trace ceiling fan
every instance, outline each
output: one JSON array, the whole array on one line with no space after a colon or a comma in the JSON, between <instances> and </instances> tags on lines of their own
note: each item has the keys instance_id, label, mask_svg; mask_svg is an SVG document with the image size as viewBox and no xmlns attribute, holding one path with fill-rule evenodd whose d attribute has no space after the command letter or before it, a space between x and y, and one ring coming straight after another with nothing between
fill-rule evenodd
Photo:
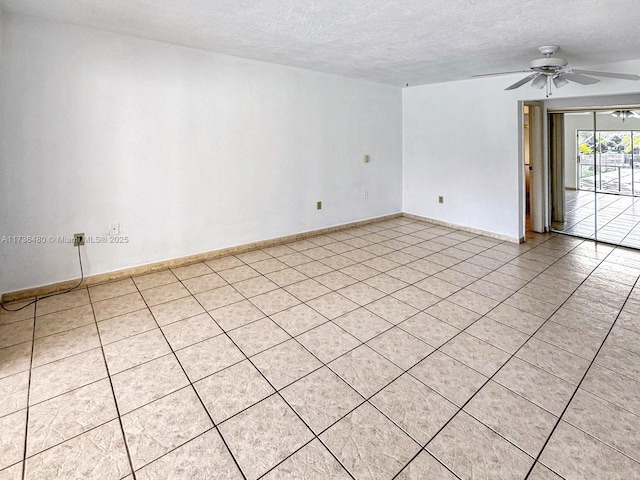
<instances>
[{"instance_id":1,"label":"ceiling fan","mask_svg":"<svg viewBox=\"0 0 640 480\"><path fill-rule=\"evenodd\" d=\"M531 86L535 88L541 89L546 87L548 97L550 94L550 82L557 88L561 88L571 82L573 82L584 85L591 85L599 82L600 80L591 76L605 77L629 80L640 80L640 76L633 74L626 74L576 69L569 68L567 60L563 58L552 56L559 50L559 46L542 46L537 48L544 57L532 60L530 63L530 69L510 72L503 72L491 74L475 75L473 77L481 77L510 74L522 72L531 73L524 78L505 88L505 90L511 90L516 89L531 81Z\"/></svg>"}]
</instances>

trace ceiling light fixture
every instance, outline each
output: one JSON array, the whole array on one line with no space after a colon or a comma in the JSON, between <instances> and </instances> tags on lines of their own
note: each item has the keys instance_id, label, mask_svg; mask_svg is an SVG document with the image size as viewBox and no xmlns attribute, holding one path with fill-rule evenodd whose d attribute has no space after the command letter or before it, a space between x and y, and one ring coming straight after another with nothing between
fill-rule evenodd
<instances>
[{"instance_id":1,"label":"ceiling light fixture","mask_svg":"<svg viewBox=\"0 0 640 480\"><path fill-rule=\"evenodd\" d=\"M547 76L544 74L539 74L533 81L531 85L531 86L535 88L540 89L544 88L547 84Z\"/></svg>"},{"instance_id":2,"label":"ceiling light fixture","mask_svg":"<svg viewBox=\"0 0 640 480\"><path fill-rule=\"evenodd\" d=\"M637 113L631 110L617 110L612 113L612 116L619 118L621 118L623 122L628 118L637 118L639 117Z\"/></svg>"},{"instance_id":3,"label":"ceiling light fixture","mask_svg":"<svg viewBox=\"0 0 640 480\"><path fill-rule=\"evenodd\" d=\"M553 82L556 88L560 88L565 86L569 84L569 81L564 78L560 76L557 75L553 77Z\"/></svg>"}]
</instances>

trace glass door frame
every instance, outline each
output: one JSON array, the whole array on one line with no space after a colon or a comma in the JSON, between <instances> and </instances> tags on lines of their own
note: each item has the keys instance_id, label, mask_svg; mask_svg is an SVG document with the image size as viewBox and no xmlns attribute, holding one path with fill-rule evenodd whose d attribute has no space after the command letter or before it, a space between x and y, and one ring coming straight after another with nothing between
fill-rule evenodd
<instances>
[{"instance_id":1,"label":"glass door frame","mask_svg":"<svg viewBox=\"0 0 640 480\"><path fill-rule=\"evenodd\" d=\"M612 105L608 106L569 108L547 108L547 124L552 125L552 114L590 113L591 119L591 127L594 139L593 158L594 172L593 195L593 233L588 236L579 233L564 231L554 227L552 207L554 201L551 180L556 173L554 167L558 162L552 160L552 151L554 147L554 142L552 129L548 128L548 145L549 151L548 174L549 181L547 190L549 197L548 223L551 232L560 233L593 240L599 243L598 232L598 193L616 194L612 192L600 192L597 187L597 182L595 176L597 172L597 150L598 120L598 114L620 110L635 110L640 112L640 105ZM628 129L612 129L608 128L602 131L620 131L631 132L630 142L631 148L631 175L632 179L631 190L632 194L629 198L634 199L640 197L640 192L636 192L635 185L635 164L634 139L636 134L640 139L640 129L632 127ZM575 144L578 158L574 158L579 167L579 156L577 132L576 131ZM623 243L624 239L617 243L606 241L602 242L616 245L628 246ZM576 190L580 190L579 185L579 178L576 178ZM563 170L566 159L563 159ZM565 141L564 131L562 143ZM564 182L564 170L562 176ZM622 186L619 181L619 189ZM592 190L582 190L588 192Z\"/></svg>"}]
</instances>

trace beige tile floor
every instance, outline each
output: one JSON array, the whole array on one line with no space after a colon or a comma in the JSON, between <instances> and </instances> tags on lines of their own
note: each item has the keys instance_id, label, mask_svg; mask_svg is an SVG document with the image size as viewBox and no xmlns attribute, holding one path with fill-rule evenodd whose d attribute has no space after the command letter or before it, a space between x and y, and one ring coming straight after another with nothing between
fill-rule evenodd
<instances>
[{"instance_id":1,"label":"beige tile floor","mask_svg":"<svg viewBox=\"0 0 640 480\"><path fill-rule=\"evenodd\" d=\"M18 313L0 314L0 479L147 479L278 478L437 479L639 479L640 471L640 253L559 235L531 235L526 244L516 245L421 222L400 218L274 247L97 286L46 299Z\"/></svg>"},{"instance_id":2,"label":"beige tile floor","mask_svg":"<svg viewBox=\"0 0 640 480\"><path fill-rule=\"evenodd\" d=\"M600 193L596 194L592 191L580 190L565 190L565 220L563 224L558 223L553 226L556 231L581 237L594 239L597 222L597 241L640 249L640 197L636 197L607 193ZM595 216L596 204L597 206L597 221Z\"/></svg>"}]
</instances>

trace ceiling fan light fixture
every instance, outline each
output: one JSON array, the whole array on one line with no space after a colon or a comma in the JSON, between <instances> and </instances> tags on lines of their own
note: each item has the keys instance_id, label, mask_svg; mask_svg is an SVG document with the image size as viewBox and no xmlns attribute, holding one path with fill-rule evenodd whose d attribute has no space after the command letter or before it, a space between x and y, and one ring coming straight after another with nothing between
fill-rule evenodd
<instances>
[{"instance_id":1,"label":"ceiling fan light fixture","mask_svg":"<svg viewBox=\"0 0 640 480\"><path fill-rule=\"evenodd\" d=\"M616 117L617 118L621 118L624 123L624 119L631 118L638 118L638 114L635 112L631 110L617 110L613 112L612 111L612 116Z\"/></svg>"},{"instance_id":2,"label":"ceiling fan light fixture","mask_svg":"<svg viewBox=\"0 0 640 480\"><path fill-rule=\"evenodd\" d=\"M553 77L553 81L554 85L556 88L560 88L565 86L569 84L569 81L562 77L563 76L558 75Z\"/></svg>"},{"instance_id":3,"label":"ceiling fan light fixture","mask_svg":"<svg viewBox=\"0 0 640 480\"><path fill-rule=\"evenodd\" d=\"M542 74L538 76L532 81L531 86L535 88L540 89L544 88L547 84L547 76L543 74Z\"/></svg>"},{"instance_id":4,"label":"ceiling fan light fixture","mask_svg":"<svg viewBox=\"0 0 640 480\"><path fill-rule=\"evenodd\" d=\"M472 77L482 77L498 75L505 75L515 73L528 73L528 75L509 86L504 90L514 90L530 82L531 86L538 89L546 88L546 96L550 97L552 87L560 88L572 82L582 85L591 85L597 83L601 80L593 77L605 77L619 79L640 81L640 75L623 73L607 72L575 69L569 68L567 59L553 56L560 48L551 44L537 48L544 57L531 60L529 70L502 72L476 75Z\"/></svg>"}]
</instances>

